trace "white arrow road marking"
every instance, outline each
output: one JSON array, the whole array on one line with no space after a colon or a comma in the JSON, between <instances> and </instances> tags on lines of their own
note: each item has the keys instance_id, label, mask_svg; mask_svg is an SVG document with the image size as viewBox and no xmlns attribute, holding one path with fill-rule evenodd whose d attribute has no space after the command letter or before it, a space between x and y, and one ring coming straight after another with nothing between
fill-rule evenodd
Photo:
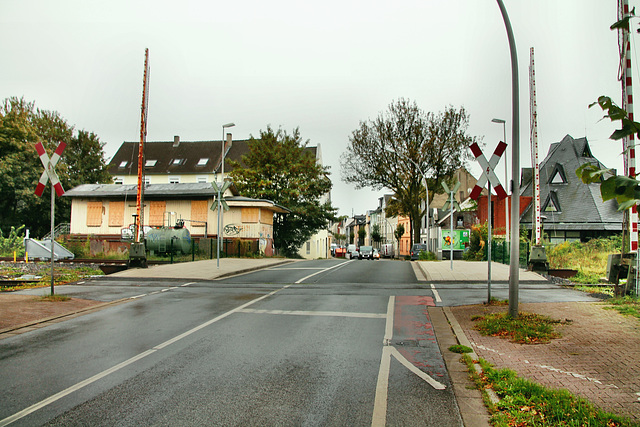
<instances>
[{"instance_id":1,"label":"white arrow road marking","mask_svg":"<svg viewBox=\"0 0 640 427\"><path fill-rule=\"evenodd\" d=\"M295 284L298 284L318 274L334 269L340 268L344 266L348 263L348 261L337 265L327 268L321 270L302 278L295 282Z\"/></svg>"}]
</instances>

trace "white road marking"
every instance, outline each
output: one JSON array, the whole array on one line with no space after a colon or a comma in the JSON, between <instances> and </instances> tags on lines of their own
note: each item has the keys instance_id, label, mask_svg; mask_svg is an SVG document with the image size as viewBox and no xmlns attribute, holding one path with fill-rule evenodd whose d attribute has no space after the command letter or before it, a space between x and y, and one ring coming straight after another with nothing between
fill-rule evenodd
<instances>
[{"instance_id":1,"label":"white road marking","mask_svg":"<svg viewBox=\"0 0 640 427\"><path fill-rule=\"evenodd\" d=\"M374 313L343 312L325 311L304 311L282 310L272 310L250 309L243 309L239 312L246 313L264 314L287 315L310 316L348 317L353 318L367 318L382 319L386 318L386 314Z\"/></svg>"},{"instance_id":2,"label":"white road marking","mask_svg":"<svg viewBox=\"0 0 640 427\"><path fill-rule=\"evenodd\" d=\"M430 286L432 290L432 294L433 293L436 300L436 302L442 302L442 300L439 295L438 291L436 289L434 284L432 283L431 282Z\"/></svg>"},{"instance_id":3,"label":"white road marking","mask_svg":"<svg viewBox=\"0 0 640 427\"><path fill-rule=\"evenodd\" d=\"M191 329L148 350L130 358L89 378L67 388L63 390L0 421L0 427L5 426L18 420L54 402L123 368L156 352L192 334L253 304L271 296L291 286L290 284L283 287L263 296L250 301L217 317L206 322Z\"/></svg>"},{"instance_id":4,"label":"white road marking","mask_svg":"<svg viewBox=\"0 0 640 427\"><path fill-rule=\"evenodd\" d=\"M344 266L349 262L343 262L343 263L327 268L321 270L311 274L303 278L302 278L295 282L295 284L298 284L309 278L321 273L334 269L336 269Z\"/></svg>"},{"instance_id":5,"label":"white road marking","mask_svg":"<svg viewBox=\"0 0 640 427\"><path fill-rule=\"evenodd\" d=\"M395 301L395 296L390 296L389 298L386 317L387 318L386 323L385 330L385 334L383 340L383 345L388 346L392 338L393 332L394 313Z\"/></svg>"},{"instance_id":6,"label":"white road marking","mask_svg":"<svg viewBox=\"0 0 640 427\"><path fill-rule=\"evenodd\" d=\"M386 422L387 402L391 355L391 346L384 346L383 348L376 388L374 407L372 418L372 427L385 426Z\"/></svg>"},{"instance_id":7,"label":"white road marking","mask_svg":"<svg viewBox=\"0 0 640 427\"><path fill-rule=\"evenodd\" d=\"M282 267L278 268L279 267L275 267L273 268L269 268L265 270L271 271L275 271L294 270L320 270L324 268L325 267L294 267L286 268Z\"/></svg>"},{"instance_id":8,"label":"white road marking","mask_svg":"<svg viewBox=\"0 0 640 427\"><path fill-rule=\"evenodd\" d=\"M130 299L134 299L141 298L147 296L147 294L141 294L136 296L130 297Z\"/></svg>"},{"instance_id":9,"label":"white road marking","mask_svg":"<svg viewBox=\"0 0 640 427\"><path fill-rule=\"evenodd\" d=\"M180 287L183 287L191 285L197 283L195 282L191 282L187 283L180 285Z\"/></svg>"},{"instance_id":10,"label":"white road marking","mask_svg":"<svg viewBox=\"0 0 640 427\"><path fill-rule=\"evenodd\" d=\"M430 376L419 369L405 358L395 347L388 347L391 348L391 353L395 358L412 372L418 376L437 390L443 390L447 387L445 385L437 381Z\"/></svg>"}]
</instances>

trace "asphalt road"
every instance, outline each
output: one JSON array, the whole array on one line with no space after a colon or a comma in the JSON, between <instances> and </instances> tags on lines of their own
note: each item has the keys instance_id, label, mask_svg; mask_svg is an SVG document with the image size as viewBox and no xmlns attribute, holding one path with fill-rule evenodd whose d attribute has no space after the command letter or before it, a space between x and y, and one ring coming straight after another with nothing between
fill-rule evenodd
<instances>
[{"instance_id":1,"label":"asphalt road","mask_svg":"<svg viewBox=\"0 0 640 427\"><path fill-rule=\"evenodd\" d=\"M427 313L427 307L478 298L487 290L469 285L433 290L430 284L418 281L411 262L320 260L299 262L219 281L97 280L65 288L65 293L107 301L126 297L134 300L0 341L0 425L293 425L415 425L460 426L461 418ZM557 290L539 286L529 292L547 297Z\"/></svg>"}]
</instances>

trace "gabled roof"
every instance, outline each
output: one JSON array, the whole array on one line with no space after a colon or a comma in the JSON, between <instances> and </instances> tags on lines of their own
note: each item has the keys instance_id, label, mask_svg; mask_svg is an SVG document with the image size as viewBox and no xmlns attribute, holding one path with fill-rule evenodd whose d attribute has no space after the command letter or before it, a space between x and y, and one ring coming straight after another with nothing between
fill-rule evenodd
<instances>
[{"instance_id":1,"label":"gabled roof","mask_svg":"<svg viewBox=\"0 0 640 427\"><path fill-rule=\"evenodd\" d=\"M145 167L145 174L206 174L217 173L220 168L220 162L222 151L221 140L216 141L181 141L177 145L172 141L146 142L144 147L145 157L145 163L155 161L153 165ZM112 175L137 175L139 142L123 142L118 150L109 163L108 172ZM229 164L229 160L238 161L242 167L242 156L249 153L249 140L233 140L225 155L225 173L235 169ZM313 147L306 148L317 160L320 153L319 147Z\"/></svg>"},{"instance_id":2,"label":"gabled roof","mask_svg":"<svg viewBox=\"0 0 640 427\"><path fill-rule=\"evenodd\" d=\"M543 222L545 229L604 230L617 230L621 228L622 218L622 213L617 211L617 204L614 199L603 203L600 193L599 184L584 184L575 172L581 165L588 163L594 164L599 168L606 168L598 160L593 157L586 138L573 139L570 135L566 135L561 141L551 144L547 155L540 165L540 190L541 214L546 217ZM521 196L533 196L533 179L524 179ZM521 221L525 224L531 225L533 212L533 207L531 203L523 213ZM551 209L542 211L546 204L555 206L560 210L555 212ZM563 179L551 181L557 173ZM528 173L523 172L523 177L528 178Z\"/></svg>"}]
</instances>

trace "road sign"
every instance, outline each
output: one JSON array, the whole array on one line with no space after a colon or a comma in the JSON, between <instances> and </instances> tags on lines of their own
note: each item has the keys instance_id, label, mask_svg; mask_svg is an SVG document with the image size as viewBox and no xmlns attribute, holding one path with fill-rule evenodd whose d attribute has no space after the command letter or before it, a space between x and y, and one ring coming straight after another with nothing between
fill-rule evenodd
<instances>
[{"instance_id":1,"label":"road sign","mask_svg":"<svg viewBox=\"0 0 640 427\"><path fill-rule=\"evenodd\" d=\"M36 188L35 193L38 197L41 197L48 181L50 178L57 195L60 197L64 194L64 190L54 169L63 152L66 147L66 143L60 142L54 153L50 159L42 143L38 142L35 146L36 150L45 169L42 173Z\"/></svg>"},{"instance_id":2,"label":"road sign","mask_svg":"<svg viewBox=\"0 0 640 427\"><path fill-rule=\"evenodd\" d=\"M212 187L213 185L214 190L220 194L220 203L224 211L228 211L229 207L224 197L224 193L230 186L232 182L226 181L220 189L216 182L212 182ZM210 208L213 212L217 210L218 206L217 196L214 196L214 201Z\"/></svg>"},{"instance_id":3,"label":"road sign","mask_svg":"<svg viewBox=\"0 0 640 427\"><path fill-rule=\"evenodd\" d=\"M459 204L452 195L451 198L446 201L441 210L445 210L449 209L450 204L452 204L453 208L457 210L459 212L461 209ZM449 190L448 185L444 182L441 183L443 188L444 189L446 194L454 193L455 194L457 192L461 185L459 181L453 186L455 187L451 190Z\"/></svg>"},{"instance_id":4,"label":"road sign","mask_svg":"<svg viewBox=\"0 0 640 427\"><path fill-rule=\"evenodd\" d=\"M477 161L479 162L483 170L483 173L477 182L470 195L473 200L477 200L482 190L485 186L488 180L493 187L494 187L499 200L506 199L507 195L494 171L494 169L507 146L507 144L501 141L496 148L490 160L488 162L477 143L473 143L470 148Z\"/></svg>"}]
</instances>

